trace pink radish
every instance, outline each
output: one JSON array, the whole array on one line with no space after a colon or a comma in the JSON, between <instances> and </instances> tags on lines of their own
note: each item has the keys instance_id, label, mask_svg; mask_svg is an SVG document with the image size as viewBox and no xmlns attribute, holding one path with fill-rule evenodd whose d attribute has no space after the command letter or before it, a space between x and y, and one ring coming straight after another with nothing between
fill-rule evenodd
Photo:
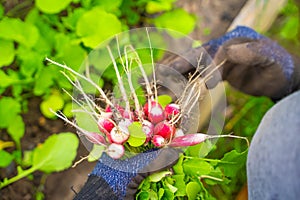
<instances>
[{"instance_id":1,"label":"pink radish","mask_svg":"<svg viewBox=\"0 0 300 200\"><path fill-rule=\"evenodd\" d=\"M157 147L161 147L165 145L166 143L166 142L165 138L160 135L154 135L152 139L152 143Z\"/></svg>"},{"instance_id":2,"label":"pink radish","mask_svg":"<svg viewBox=\"0 0 300 200\"><path fill-rule=\"evenodd\" d=\"M163 108L161 106L158 102L152 101L151 104L151 106L148 106L148 117L150 121L154 124L156 124L164 120L165 119L164 112Z\"/></svg>"},{"instance_id":3,"label":"pink radish","mask_svg":"<svg viewBox=\"0 0 300 200\"><path fill-rule=\"evenodd\" d=\"M166 139L169 139L174 135L175 131L175 127L166 121L162 121L155 125L154 129L154 133L155 135L159 135Z\"/></svg>"},{"instance_id":4,"label":"pink radish","mask_svg":"<svg viewBox=\"0 0 300 200\"><path fill-rule=\"evenodd\" d=\"M105 138L101 135L97 133L92 132L88 132L86 133L85 134L86 138L91 142L95 144L104 145L106 143Z\"/></svg>"},{"instance_id":5,"label":"pink radish","mask_svg":"<svg viewBox=\"0 0 300 200\"><path fill-rule=\"evenodd\" d=\"M105 114L98 119L98 127L101 132L107 134L111 133L110 132L114 127L115 126L112 120L113 119L110 119L112 115L112 113L107 113Z\"/></svg>"},{"instance_id":6,"label":"pink radish","mask_svg":"<svg viewBox=\"0 0 300 200\"><path fill-rule=\"evenodd\" d=\"M117 126L119 127L115 127L111 130L110 135L111 140L113 143L122 144L126 142L128 140L129 136L129 132L127 128L123 126Z\"/></svg>"},{"instance_id":7,"label":"pink radish","mask_svg":"<svg viewBox=\"0 0 300 200\"><path fill-rule=\"evenodd\" d=\"M177 137L172 140L170 144L170 146L175 147L179 147L192 146L200 143L204 141L209 138L210 138L210 136L206 134L196 133L198 134L188 134L183 136Z\"/></svg>"},{"instance_id":8,"label":"pink radish","mask_svg":"<svg viewBox=\"0 0 300 200\"><path fill-rule=\"evenodd\" d=\"M164 111L167 118L168 119L170 119L174 116L178 115L180 112L180 106L178 104L172 103L173 104L169 104L166 106Z\"/></svg>"},{"instance_id":9,"label":"pink radish","mask_svg":"<svg viewBox=\"0 0 300 200\"><path fill-rule=\"evenodd\" d=\"M118 159L122 157L123 156L125 151L124 146L120 144L113 143L109 145L107 149L107 153L110 157L114 159Z\"/></svg>"},{"instance_id":10,"label":"pink radish","mask_svg":"<svg viewBox=\"0 0 300 200\"><path fill-rule=\"evenodd\" d=\"M150 121L146 120L144 120L142 124L142 129L143 131L146 135L146 139L145 143L148 143L151 139L153 135L154 130L154 126Z\"/></svg>"},{"instance_id":11,"label":"pink radish","mask_svg":"<svg viewBox=\"0 0 300 200\"><path fill-rule=\"evenodd\" d=\"M113 107L117 110L114 111L117 111L123 116L125 110L122 106L118 105L116 105ZM111 106L107 106L109 107L106 107L105 112L113 112L114 109L111 108Z\"/></svg>"}]
</instances>

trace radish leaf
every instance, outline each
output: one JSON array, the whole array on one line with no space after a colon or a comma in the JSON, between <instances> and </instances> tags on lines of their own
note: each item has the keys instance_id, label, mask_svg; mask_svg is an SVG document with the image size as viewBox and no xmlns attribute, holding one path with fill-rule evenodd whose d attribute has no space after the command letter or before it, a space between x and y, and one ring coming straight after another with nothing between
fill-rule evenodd
<instances>
[{"instance_id":1,"label":"radish leaf","mask_svg":"<svg viewBox=\"0 0 300 200\"><path fill-rule=\"evenodd\" d=\"M128 128L130 135L128 142L131 146L136 147L140 146L144 143L146 139L146 135L143 131L142 124L139 122L133 122Z\"/></svg>"}]
</instances>

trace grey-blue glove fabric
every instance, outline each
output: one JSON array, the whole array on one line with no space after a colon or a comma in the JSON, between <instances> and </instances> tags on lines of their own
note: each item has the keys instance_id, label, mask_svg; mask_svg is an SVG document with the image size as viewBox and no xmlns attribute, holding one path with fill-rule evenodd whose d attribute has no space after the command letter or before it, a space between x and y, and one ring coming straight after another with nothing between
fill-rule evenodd
<instances>
[{"instance_id":1,"label":"grey-blue glove fabric","mask_svg":"<svg viewBox=\"0 0 300 200\"><path fill-rule=\"evenodd\" d=\"M248 190L249 200L256 200L260 199L267 200L298 200L300 196L300 153L300 108L299 104L300 100L300 91L298 91L283 99L273 106L266 114L262 120L252 140L248 155L247 164Z\"/></svg>"},{"instance_id":2,"label":"grey-blue glove fabric","mask_svg":"<svg viewBox=\"0 0 300 200\"><path fill-rule=\"evenodd\" d=\"M90 175L86 183L80 192L76 195L75 199L77 200L82 199L87 200L126 199L134 199L134 197L139 185L142 181L146 177L151 174L171 167L177 162L179 155L180 150L171 148L165 148L157 150L158 149L138 154L135 156L127 159L121 160L116 160L111 158L105 153L103 154Z\"/></svg>"},{"instance_id":3,"label":"grey-blue glove fabric","mask_svg":"<svg viewBox=\"0 0 300 200\"><path fill-rule=\"evenodd\" d=\"M213 88L220 80L226 80L234 87L248 94L258 96L267 96L274 100L278 100L294 91L299 90L300 86L300 63L299 58L291 55L283 48L275 42L250 28L242 26L239 26L219 38L211 40L200 47L188 51L184 56L173 59L169 66L173 68L182 74L188 74L192 72L196 69L200 55L202 54L202 59L200 63L206 66L210 64L212 58L216 66L222 63L220 70L222 79L210 79L206 84L208 88ZM204 72L204 76L214 70L214 66Z\"/></svg>"}]
</instances>

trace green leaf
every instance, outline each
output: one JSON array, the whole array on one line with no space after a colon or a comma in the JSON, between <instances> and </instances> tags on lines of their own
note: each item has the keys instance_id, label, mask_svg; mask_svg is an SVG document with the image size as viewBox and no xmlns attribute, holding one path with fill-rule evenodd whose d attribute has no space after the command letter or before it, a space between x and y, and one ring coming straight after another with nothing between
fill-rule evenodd
<instances>
[{"instance_id":1,"label":"green leaf","mask_svg":"<svg viewBox=\"0 0 300 200\"><path fill-rule=\"evenodd\" d=\"M146 12L150 14L153 14L158 12L169 11L171 10L173 6L172 7L172 3L176 0L157 0L155 1L149 1L146 6Z\"/></svg>"},{"instance_id":2,"label":"green leaf","mask_svg":"<svg viewBox=\"0 0 300 200\"><path fill-rule=\"evenodd\" d=\"M39 10L45 13L52 14L58 13L65 9L72 1L73 0L36 0L35 3L35 4Z\"/></svg>"},{"instance_id":3,"label":"green leaf","mask_svg":"<svg viewBox=\"0 0 300 200\"><path fill-rule=\"evenodd\" d=\"M89 162L93 162L99 160L99 158L100 158L102 154L105 149L105 146L99 145L94 144L93 147L92 151L90 152L88 156L88 160Z\"/></svg>"},{"instance_id":4,"label":"green leaf","mask_svg":"<svg viewBox=\"0 0 300 200\"><path fill-rule=\"evenodd\" d=\"M246 160L247 158L247 154L248 150L245 151L240 153L235 150L232 150L224 155L224 157L220 160L223 161L219 163L218 166L223 169L225 176L230 177L236 177L239 170L245 167Z\"/></svg>"},{"instance_id":5,"label":"green leaf","mask_svg":"<svg viewBox=\"0 0 300 200\"><path fill-rule=\"evenodd\" d=\"M1 3L0 5L0 20L4 15L4 10L5 12L4 7Z\"/></svg>"},{"instance_id":6,"label":"green leaf","mask_svg":"<svg viewBox=\"0 0 300 200\"><path fill-rule=\"evenodd\" d=\"M143 130L142 125L140 122L133 122L133 123L129 125L128 129L130 134L130 136L127 142L131 145L131 146L136 147L143 145L146 139L146 135Z\"/></svg>"},{"instance_id":7,"label":"green leaf","mask_svg":"<svg viewBox=\"0 0 300 200\"><path fill-rule=\"evenodd\" d=\"M26 167L28 167L32 165L33 156L33 152L35 151L31 150L30 151L28 150L23 152L23 156L22 165Z\"/></svg>"},{"instance_id":8,"label":"green leaf","mask_svg":"<svg viewBox=\"0 0 300 200\"><path fill-rule=\"evenodd\" d=\"M284 25L280 32L280 36L286 39L297 39L298 34L299 20L299 16L297 15L295 16L291 16Z\"/></svg>"},{"instance_id":9,"label":"green leaf","mask_svg":"<svg viewBox=\"0 0 300 200\"><path fill-rule=\"evenodd\" d=\"M78 70L86 57L86 52L80 45L73 42L70 38L63 34L58 34L56 37L56 41L55 48L58 54L54 57L57 62L64 63L76 71L78 71Z\"/></svg>"},{"instance_id":10,"label":"green leaf","mask_svg":"<svg viewBox=\"0 0 300 200\"><path fill-rule=\"evenodd\" d=\"M76 120L76 124L81 128L87 131L92 132L99 132L99 128L98 128L97 124L94 119L89 113L81 112L75 112L74 115ZM75 109L77 108L72 108Z\"/></svg>"},{"instance_id":11,"label":"green leaf","mask_svg":"<svg viewBox=\"0 0 300 200\"><path fill-rule=\"evenodd\" d=\"M11 64L13 62L15 55L14 45L12 41L9 41L0 39L0 69L3 66L7 66Z\"/></svg>"},{"instance_id":12,"label":"green leaf","mask_svg":"<svg viewBox=\"0 0 300 200\"><path fill-rule=\"evenodd\" d=\"M179 188L175 187L172 185L166 182L165 183L166 187L174 194L178 189Z\"/></svg>"},{"instance_id":13,"label":"green leaf","mask_svg":"<svg viewBox=\"0 0 300 200\"><path fill-rule=\"evenodd\" d=\"M170 171L163 171L159 172L152 174L148 177L150 182L157 182L161 180L165 177L172 174Z\"/></svg>"},{"instance_id":14,"label":"green leaf","mask_svg":"<svg viewBox=\"0 0 300 200\"><path fill-rule=\"evenodd\" d=\"M78 8L69 13L67 17L63 17L62 20L63 23L65 27L73 31L74 30L76 29L76 25L78 20L86 11L86 10L82 8Z\"/></svg>"},{"instance_id":15,"label":"green leaf","mask_svg":"<svg viewBox=\"0 0 300 200\"><path fill-rule=\"evenodd\" d=\"M164 193L161 199L166 200L173 200L174 198L174 193L167 188L165 188Z\"/></svg>"},{"instance_id":16,"label":"green leaf","mask_svg":"<svg viewBox=\"0 0 300 200\"><path fill-rule=\"evenodd\" d=\"M194 157L198 157L202 158L207 156L210 151L211 151L213 147L213 143L212 145L211 141L207 140L199 144L192 146L188 147L186 151L186 155Z\"/></svg>"},{"instance_id":17,"label":"green leaf","mask_svg":"<svg viewBox=\"0 0 300 200\"><path fill-rule=\"evenodd\" d=\"M43 67L41 71L36 79L34 89L34 94L37 96L39 96L48 92L49 92L49 89L54 83L53 79L55 75L55 71L53 68L53 66L49 66L47 67Z\"/></svg>"},{"instance_id":18,"label":"green leaf","mask_svg":"<svg viewBox=\"0 0 300 200\"><path fill-rule=\"evenodd\" d=\"M112 0L114 1L108 0L94 0L93 2L93 6L97 6L102 8L104 10L108 12L114 12L112 13L117 14L119 10L119 8L122 2L122 0Z\"/></svg>"},{"instance_id":19,"label":"green leaf","mask_svg":"<svg viewBox=\"0 0 300 200\"><path fill-rule=\"evenodd\" d=\"M76 27L76 32L77 34L81 39L85 46L93 48L97 47L98 45L117 33L121 32L122 28L121 27L121 23L115 15L105 12L102 8L96 7L82 15L78 21Z\"/></svg>"},{"instance_id":20,"label":"green leaf","mask_svg":"<svg viewBox=\"0 0 300 200\"><path fill-rule=\"evenodd\" d=\"M66 117L70 118L73 117L72 108L73 105L72 102L68 102L70 103L66 103L63 109L63 113Z\"/></svg>"},{"instance_id":21,"label":"green leaf","mask_svg":"<svg viewBox=\"0 0 300 200\"><path fill-rule=\"evenodd\" d=\"M39 32L37 28L33 25L29 23L24 22L19 19L15 18L8 18L6 17L0 21L0 38L2 38L8 40L12 40L24 45L28 47L32 47L37 41L39 37Z\"/></svg>"},{"instance_id":22,"label":"green leaf","mask_svg":"<svg viewBox=\"0 0 300 200\"><path fill-rule=\"evenodd\" d=\"M20 103L16 100L10 97L4 97L0 98L0 128L7 128L10 124L14 122L15 119L21 111L21 107Z\"/></svg>"},{"instance_id":23,"label":"green leaf","mask_svg":"<svg viewBox=\"0 0 300 200\"><path fill-rule=\"evenodd\" d=\"M183 165L184 156L185 155L181 154L176 164L172 167L175 173L178 174L183 174L183 168L182 163Z\"/></svg>"},{"instance_id":24,"label":"green leaf","mask_svg":"<svg viewBox=\"0 0 300 200\"><path fill-rule=\"evenodd\" d=\"M142 192L138 193L136 199L141 200L149 200L150 199L150 195L149 192L145 191L140 191Z\"/></svg>"},{"instance_id":25,"label":"green leaf","mask_svg":"<svg viewBox=\"0 0 300 200\"><path fill-rule=\"evenodd\" d=\"M189 159L183 163L183 166L185 174L195 176L207 175L208 174L213 170L213 166L207 162L202 160L194 159Z\"/></svg>"},{"instance_id":26,"label":"green leaf","mask_svg":"<svg viewBox=\"0 0 300 200\"><path fill-rule=\"evenodd\" d=\"M72 162L75 158L79 141L76 135L67 131L66 133L55 134L48 137L46 141L35 149L33 155L33 167L42 171L48 173L64 170L72 165Z\"/></svg>"},{"instance_id":27,"label":"green leaf","mask_svg":"<svg viewBox=\"0 0 300 200\"><path fill-rule=\"evenodd\" d=\"M3 168L8 166L12 161L14 157L10 154L7 152L3 150L0 150L0 167L1 167Z\"/></svg>"},{"instance_id":28,"label":"green leaf","mask_svg":"<svg viewBox=\"0 0 300 200\"><path fill-rule=\"evenodd\" d=\"M155 23L156 27L165 28L180 32L180 33L184 34L188 34L193 31L194 28L196 24L196 19L185 11L186 10L181 9L177 9L165 13L158 17L154 19L154 25ZM180 36L171 31L170 34L175 37L176 37Z\"/></svg>"},{"instance_id":29,"label":"green leaf","mask_svg":"<svg viewBox=\"0 0 300 200\"><path fill-rule=\"evenodd\" d=\"M177 190L175 195L178 196L186 196L186 185L184 180L185 176L186 175L173 175L172 177L175 181L175 182L174 186L179 189Z\"/></svg>"},{"instance_id":30,"label":"green leaf","mask_svg":"<svg viewBox=\"0 0 300 200\"><path fill-rule=\"evenodd\" d=\"M45 100L40 104L40 109L42 113L45 117L51 118L55 117L55 115L51 110L55 112L62 109L64 105L64 101L62 97L58 92L58 94L54 93Z\"/></svg>"},{"instance_id":31,"label":"green leaf","mask_svg":"<svg viewBox=\"0 0 300 200\"><path fill-rule=\"evenodd\" d=\"M9 86L13 85L17 80L13 77L10 76L5 73L4 71L0 70L0 88L4 88L4 89Z\"/></svg>"},{"instance_id":32,"label":"green leaf","mask_svg":"<svg viewBox=\"0 0 300 200\"><path fill-rule=\"evenodd\" d=\"M172 102L172 98L168 95L159 95L158 98L158 103L164 108L169 104Z\"/></svg>"},{"instance_id":33,"label":"green leaf","mask_svg":"<svg viewBox=\"0 0 300 200\"><path fill-rule=\"evenodd\" d=\"M21 116L19 115L18 115L13 119L15 120L11 121L9 125L7 130L10 136L15 142L17 145L17 147L20 147L20 140L23 136L25 132L25 125Z\"/></svg>"},{"instance_id":34,"label":"green leaf","mask_svg":"<svg viewBox=\"0 0 300 200\"><path fill-rule=\"evenodd\" d=\"M196 199L197 195L200 191L201 188L197 182L189 182L186 187L186 192L189 200L193 200Z\"/></svg>"}]
</instances>

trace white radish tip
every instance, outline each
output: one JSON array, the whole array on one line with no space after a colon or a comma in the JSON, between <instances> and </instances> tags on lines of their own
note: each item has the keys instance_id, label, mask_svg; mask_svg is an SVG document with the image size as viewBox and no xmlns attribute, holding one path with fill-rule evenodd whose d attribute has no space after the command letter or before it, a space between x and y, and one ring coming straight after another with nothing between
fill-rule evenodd
<instances>
[{"instance_id":1,"label":"white radish tip","mask_svg":"<svg viewBox=\"0 0 300 200\"><path fill-rule=\"evenodd\" d=\"M107 153L110 157L114 159L118 159L122 157L123 156L125 151L124 146L120 144L113 143L109 145L107 149Z\"/></svg>"},{"instance_id":2,"label":"white radish tip","mask_svg":"<svg viewBox=\"0 0 300 200\"><path fill-rule=\"evenodd\" d=\"M122 144L126 142L128 140L129 136L129 132L127 128L123 126L117 126L119 127L115 127L111 130L110 135L111 140L113 143Z\"/></svg>"}]
</instances>

